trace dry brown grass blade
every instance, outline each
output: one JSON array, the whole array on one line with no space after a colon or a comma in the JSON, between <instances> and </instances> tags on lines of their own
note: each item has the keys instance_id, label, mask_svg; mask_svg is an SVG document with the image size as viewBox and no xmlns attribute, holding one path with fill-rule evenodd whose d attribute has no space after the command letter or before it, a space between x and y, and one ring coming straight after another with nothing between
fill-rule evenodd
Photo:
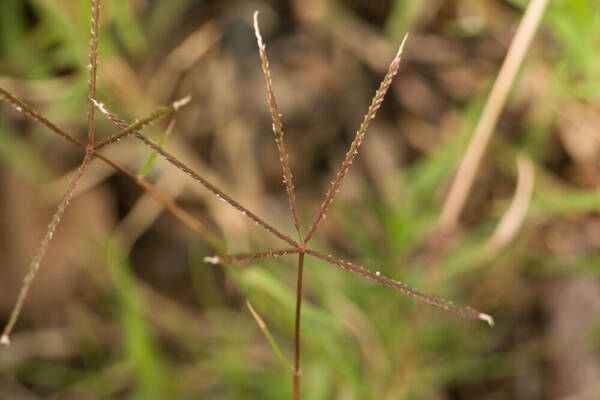
<instances>
[{"instance_id":1,"label":"dry brown grass blade","mask_svg":"<svg viewBox=\"0 0 600 400\"><path fill-rule=\"evenodd\" d=\"M292 174L289 165L289 157L287 153L284 141L284 135L282 127L281 119L272 85L270 70L265 48L260 31L258 21L258 11L255 11L253 18L254 22L254 28L258 46L261 63L266 82L270 112L272 120L273 131L275 135L275 140L279 153L279 157L283 173L283 180L286 186L286 190L288 194L289 204L295 227L298 233L299 240L302 241L299 224Z\"/></svg>"},{"instance_id":2,"label":"dry brown grass blade","mask_svg":"<svg viewBox=\"0 0 600 400\"><path fill-rule=\"evenodd\" d=\"M358 151L358 149L363 141L368 127L370 123L374 118L383 101L385 95L398 71L404 46L408 35L406 35L403 40L399 48L395 57L391 63L388 71L379 88L376 92L371 104L356 135L336 176L332 183L330 188L313 223L308 230L303 243L307 244L320 223L326 216L329 207L333 201L335 196L339 190L342 182L348 171Z\"/></svg>"},{"instance_id":3,"label":"dry brown grass blade","mask_svg":"<svg viewBox=\"0 0 600 400\"><path fill-rule=\"evenodd\" d=\"M478 169L501 112L520 66L524 58L540 22L548 0L531 0L520 24L499 72L498 76L493 86L466 152L462 159L444 205L438 224L438 230L442 238L446 237L454 230L473 182L475 174Z\"/></svg>"},{"instance_id":4,"label":"dry brown grass blade","mask_svg":"<svg viewBox=\"0 0 600 400\"><path fill-rule=\"evenodd\" d=\"M502 250L515 236L518 232L524 221L531 198L534 185L534 169L532 160L524 154L520 154L517 158L518 175L517 184L514 196L508 209L497 226L486 247L491 254L495 254Z\"/></svg>"}]
</instances>

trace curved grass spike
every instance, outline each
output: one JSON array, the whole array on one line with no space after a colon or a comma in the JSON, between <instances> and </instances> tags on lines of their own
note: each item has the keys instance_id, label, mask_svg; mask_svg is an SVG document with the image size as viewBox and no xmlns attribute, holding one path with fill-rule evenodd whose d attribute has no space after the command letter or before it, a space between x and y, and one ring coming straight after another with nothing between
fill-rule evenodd
<instances>
[{"instance_id":1,"label":"curved grass spike","mask_svg":"<svg viewBox=\"0 0 600 400\"><path fill-rule=\"evenodd\" d=\"M413 297L450 312L466 317L487 322L492 327L494 323L493 318L489 315L470 308L461 308L454 305L449 301L422 293L415 289L403 283L384 276L378 272L373 272L361 266L357 266L349 262L337 259L329 255L326 255L314 250L306 249L306 253L341 268L381 284L398 290Z\"/></svg>"},{"instance_id":2,"label":"curved grass spike","mask_svg":"<svg viewBox=\"0 0 600 400\"><path fill-rule=\"evenodd\" d=\"M293 184L292 175L289 165L289 159L284 142L284 135L282 125L274 92L272 86L271 76L267 57L264 44L260 32L258 21L258 11L255 11L253 18L255 34L257 41L261 63L265 78L272 121L272 125L275 136L275 140L279 153L279 157L283 173L283 181L285 184L288 195L290 208L294 222L300 241L302 240L301 236Z\"/></svg>"},{"instance_id":3,"label":"curved grass spike","mask_svg":"<svg viewBox=\"0 0 600 400\"><path fill-rule=\"evenodd\" d=\"M358 131L334 180L331 184L331 187L325 197L320 210L313 223L308 230L303 243L307 244L320 223L326 216L329 207L333 201L335 196L339 190L340 186L352 163L364 138L365 134L370 123L374 118L383 101L385 95L398 71L404 46L408 36L407 33L404 37L394 58L391 63L388 71L375 95L369 108Z\"/></svg>"}]
</instances>

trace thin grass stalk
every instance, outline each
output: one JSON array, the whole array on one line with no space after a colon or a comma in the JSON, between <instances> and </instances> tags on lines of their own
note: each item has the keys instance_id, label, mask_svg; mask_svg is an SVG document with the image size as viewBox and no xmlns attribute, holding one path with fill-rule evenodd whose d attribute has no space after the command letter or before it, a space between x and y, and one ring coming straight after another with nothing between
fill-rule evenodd
<instances>
[{"instance_id":1,"label":"thin grass stalk","mask_svg":"<svg viewBox=\"0 0 600 400\"><path fill-rule=\"evenodd\" d=\"M276 258L281 257L287 255L297 254L302 251L298 248L291 248L287 249L274 250L263 252L248 253L224 256L214 255L216 256L209 256L204 258L204 262L212 264L224 264L235 263L255 259Z\"/></svg>"},{"instance_id":2,"label":"thin grass stalk","mask_svg":"<svg viewBox=\"0 0 600 400\"><path fill-rule=\"evenodd\" d=\"M91 14L91 29L90 48L89 55L90 63L88 67L90 75L89 81L88 104L88 146L93 147L94 143L95 117L95 112L94 101L96 97L96 83L97 69L98 47L98 35L100 0L91 0L92 5Z\"/></svg>"},{"instance_id":3,"label":"thin grass stalk","mask_svg":"<svg viewBox=\"0 0 600 400\"><path fill-rule=\"evenodd\" d=\"M0 86L0 98L4 99L14 107L18 111L23 113L60 136L71 143L85 150L87 146L74 138L69 134L59 127L47 119L24 102Z\"/></svg>"},{"instance_id":4,"label":"thin grass stalk","mask_svg":"<svg viewBox=\"0 0 600 400\"><path fill-rule=\"evenodd\" d=\"M92 152L87 152L76 174L70 183L47 229L46 233L41 242L37 252L30 264L28 273L25 277L15 305L12 311L8 322L4 329L0 340L0 344L6 345L10 344L10 335L21 312L28 293L32 283L40 267L41 262L70 201L74 190L79 182L87 167L92 156Z\"/></svg>"},{"instance_id":5,"label":"thin grass stalk","mask_svg":"<svg viewBox=\"0 0 600 400\"><path fill-rule=\"evenodd\" d=\"M320 223L326 216L328 209L339 189L343 180L347 173L358 151L358 149L362 143L368 127L370 123L374 118L377 112L380 107L385 95L389 88L394 77L398 71L404 46L408 35L405 35L396 55L391 63L388 71L375 95L360 127L357 132L355 137L337 174L329 190L313 223L308 230L303 243L307 244Z\"/></svg>"},{"instance_id":6,"label":"thin grass stalk","mask_svg":"<svg viewBox=\"0 0 600 400\"><path fill-rule=\"evenodd\" d=\"M287 243L296 248L300 247L294 240L270 225L226 194L199 175L186 165L174 157L150 139L139 133L135 133L135 136L167 161L193 179L197 181L223 201L234 208L243 215L252 220L254 224L261 227Z\"/></svg>"},{"instance_id":7,"label":"thin grass stalk","mask_svg":"<svg viewBox=\"0 0 600 400\"><path fill-rule=\"evenodd\" d=\"M300 333L301 311L302 295L303 275L304 259L305 253L303 251L299 253L298 260L298 269L297 282L296 301L295 324L295 345L294 368L293 380L294 400L300 400L301 387L300 385L301 381L300 362Z\"/></svg>"},{"instance_id":8,"label":"thin grass stalk","mask_svg":"<svg viewBox=\"0 0 600 400\"><path fill-rule=\"evenodd\" d=\"M361 266L352 265L352 263L337 259L330 255L326 255L311 249L306 249L306 253L329 263L373 281L400 291L410 296L450 312L466 317L487 322L491 327L493 324L493 320L491 316L480 312L472 308L461 308L453 305L452 302L433 296L427 295L403 283L384 276L378 272L373 272Z\"/></svg>"},{"instance_id":9,"label":"thin grass stalk","mask_svg":"<svg viewBox=\"0 0 600 400\"><path fill-rule=\"evenodd\" d=\"M151 152L146 162L142 167L138 173L138 175L143 177L148 174L155 162L157 157L157 152ZM173 130L175 123L175 118L169 124L160 139L159 144L162 147L164 147L168 138L171 134Z\"/></svg>"},{"instance_id":10,"label":"thin grass stalk","mask_svg":"<svg viewBox=\"0 0 600 400\"><path fill-rule=\"evenodd\" d=\"M95 150L99 150L106 146L120 141L127 136L136 133L146 126L152 123L158 119L178 110L183 106L189 103L191 99L190 95L176 101L169 105L161 108L152 113L147 117L131 125L128 125L106 109L102 103L94 102L95 105L112 120L112 118L115 118L114 122L123 128L123 130L116 134L106 139L95 146Z\"/></svg>"},{"instance_id":11,"label":"thin grass stalk","mask_svg":"<svg viewBox=\"0 0 600 400\"><path fill-rule=\"evenodd\" d=\"M455 228L476 174L499 117L515 78L534 36L548 2L548 0L531 0L528 6L505 58L477 124L472 138L462 159L445 202L438 224L439 237L449 236Z\"/></svg>"},{"instance_id":12,"label":"thin grass stalk","mask_svg":"<svg viewBox=\"0 0 600 400\"><path fill-rule=\"evenodd\" d=\"M281 363L292 371L295 370L285 357L281 351L279 347L272 336L268 328L262 319L255 310L249 301L247 299L246 303L247 307L257 323L260 329L263 333L271 345Z\"/></svg>"},{"instance_id":13,"label":"thin grass stalk","mask_svg":"<svg viewBox=\"0 0 600 400\"><path fill-rule=\"evenodd\" d=\"M275 136L275 140L279 153L279 158L283 174L283 182L285 183L289 201L289 205L292 215L295 227L298 233L298 237L300 241L302 240L296 204L292 174L289 165L289 160L284 141L284 135L282 127L281 119L272 85L270 70L265 48L259 28L258 19L258 11L256 11L253 18L254 22L255 35L257 40L260 58L266 82L269 103L272 122L272 126Z\"/></svg>"}]
</instances>

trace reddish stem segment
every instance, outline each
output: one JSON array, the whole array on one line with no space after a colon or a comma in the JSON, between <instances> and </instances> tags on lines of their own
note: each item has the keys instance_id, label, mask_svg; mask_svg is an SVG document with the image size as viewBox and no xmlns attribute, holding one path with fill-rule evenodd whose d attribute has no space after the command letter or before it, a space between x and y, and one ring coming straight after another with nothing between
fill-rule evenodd
<instances>
[{"instance_id":1,"label":"reddish stem segment","mask_svg":"<svg viewBox=\"0 0 600 400\"><path fill-rule=\"evenodd\" d=\"M305 253L300 251L298 259L297 291L295 322L295 349L294 372L293 378L294 390L294 400L300 400L300 379L301 375L300 370L300 328L301 314L302 292L303 275L304 257Z\"/></svg>"}]
</instances>

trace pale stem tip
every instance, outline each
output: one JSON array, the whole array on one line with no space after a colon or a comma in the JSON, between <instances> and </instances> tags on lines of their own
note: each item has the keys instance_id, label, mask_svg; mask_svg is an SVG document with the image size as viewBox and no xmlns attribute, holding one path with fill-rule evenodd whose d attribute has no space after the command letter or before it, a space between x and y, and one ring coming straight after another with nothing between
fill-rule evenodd
<instances>
[{"instance_id":1,"label":"pale stem tip","mask_svg":"<svg viewBox=\"0 0 600 400\"><path fill-rule=\"evenodd\" d=\"M256 36L259 48L264 50L264 46L260 32L258 22L258 10L254 12L253 18L254 24L255 36Z\"/></svg>"},{"instance_id":2,"label":"pale stem tip","mask_svg":"<svg viewBox=\"0 0 600 400\"><path fill-rule=\"evenodd\" d=\"M92 101L98 109L100 109L101 112L107 115L109 114L103 103L98 102L96 99L92 98Z\"/></svg>"},{"instance_id":3,"label":"pale stem tip","mask_svg":"<svg viewBox=\"0 0 600 400\"><path fill-rule=\"evenodd\" d=\"M209 263L215 265L220 264L220 258L217 256L208 256L203 258L205 263Z\"/></svg>"},{"instance_id":4,"label":"pale stem tip","mask_svg":"<svg viewBox=\"0 0 600 400\"><path fill-rule=\"evenodd\" d=\"M397 54L396 53L396 58L398 58L402 55L406 41L407 41L409 34L410 33L406 33L399 47Z\"/></svg>"},{"instance_id":5,"label":"pale stem tip","mask_svg":"<svg viewBox=\"0 0 600 400\"><path fill-rule=\"evenodd\" d=\"M490 326L494 326L494 320L492 316L483 313L479 313L478 316L479 319L484 321L488 323L489 325Z\"/></svg>"},{"instance_id":6,"label":"pale stem tip","mask_svg":"<svg viewBox=\"0 0 600 400\"><path fill-rule=\"evenodd\" d=\"M4 346L9 346L10 344L10 339L8 335L7 334L3 334L0 339L0 344Z\"/></svg>"},{"instance_id":7,"label":"pale stem tip","mask_svg":"<svg viewBox=\"0 0 600 400\"><path fill-rule=\"evenodd\" d=\"M173 105L174 110L176 111L180 108L188 104L191 100L191 95L188 95L183 98L174 102Z\"/></svg>"}]
</instances>

